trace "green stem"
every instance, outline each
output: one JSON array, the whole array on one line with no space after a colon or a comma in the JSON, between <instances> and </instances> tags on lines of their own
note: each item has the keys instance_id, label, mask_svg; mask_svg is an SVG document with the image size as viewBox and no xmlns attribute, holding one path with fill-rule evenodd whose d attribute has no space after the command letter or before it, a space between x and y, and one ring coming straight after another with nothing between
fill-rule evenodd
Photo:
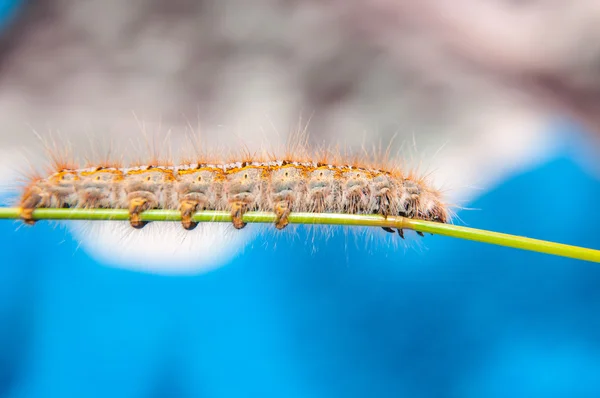
<instances>
[{"instance_id":1,"label":"green stem","mask_svg":"<svg viewBox=\"0 0 600 398\"><path fill-rule=\"evenodd\" d=\"M289 222L293 224L319 224L376 227L385 227L397 229L411 229L416 231L458 238L537 252L600 263L600 251L591 249L557 243L478 229L400 217L384 217L376 215L364 215L321 213L292 213L289 217ZM125 221L129 220L129 212L124 209L36 209L33 213L33 218L37 220L116 220ZM180 221L181 217L179 212L175 210L150 210L141 214L142 221ZM199 222L232 222L230 213L223 211L203 211L195 214L193 220ZM274 223L276 218L275 213L263 212L247 212L243 218L245 222L254 223ZM0 208L0 219L18 219L20 215L20 208Z\"/></svg>"}]
</instances>

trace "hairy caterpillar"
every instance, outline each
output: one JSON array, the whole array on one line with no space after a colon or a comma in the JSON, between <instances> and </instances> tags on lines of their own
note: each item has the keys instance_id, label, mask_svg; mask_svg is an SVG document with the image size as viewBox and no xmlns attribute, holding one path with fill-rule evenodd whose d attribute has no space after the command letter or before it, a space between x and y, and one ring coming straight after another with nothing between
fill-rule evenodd
<instances>
[{"instance_id":1,"label":"hairy caterpillar","mask_svg":"<svg viewBox=\"0 0 600 398\"><path fill-rule=\"evenodd\" d=\"M38 176L30 179L20 199L21 217L26 224L34 224L33 211L38 208L99 208L128 209L131 227L138 229L143 228L147 222L141 220L140 213L152 209L165 209L178 210L181 214L183 228L190 231L198 225L191 219L195 212L203 210L221 210L230 212L235 229L244 228L243 214L249 211L270 211L276 214L275 228L285 229L291 212L377 214L384 216L400 216L447 223L449 212L439 191L431 187L425 179L386 164L392 162L377 160L350 161L330 152L310 155L305 147L281 157L272 155L232 157L226 161L202 156L174 165L167 162L153 161L148 164L128 165L106 162L81 168L75 164L53 156L53 167L47 176ZM403 231L384 228L387 232L397 233L404 238Z\"/></svg>"}]
</instances>

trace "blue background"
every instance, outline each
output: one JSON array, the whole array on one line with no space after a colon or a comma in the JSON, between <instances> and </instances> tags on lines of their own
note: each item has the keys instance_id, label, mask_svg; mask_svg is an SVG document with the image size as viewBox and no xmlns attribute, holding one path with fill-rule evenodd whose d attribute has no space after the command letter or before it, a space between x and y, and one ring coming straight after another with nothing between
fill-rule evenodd
<instances>
[{"instance_id":1,"label":"blue background","mask_svg":"<svg viewBox=\"0 0 600 398\"><path fill-rule=\"evenodd\" d=\"M23 5L24 1L22 0L0 0L0 29L4 29L8 27L15 17L18 15L19 7Z\"/></svg>"}]
</instances>

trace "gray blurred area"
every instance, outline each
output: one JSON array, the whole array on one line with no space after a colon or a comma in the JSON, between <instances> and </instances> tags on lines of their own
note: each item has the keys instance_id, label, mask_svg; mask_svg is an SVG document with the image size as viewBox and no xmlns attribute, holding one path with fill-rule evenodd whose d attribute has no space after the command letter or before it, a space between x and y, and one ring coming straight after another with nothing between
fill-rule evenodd
<instances>
[{"instance_id":1,"label":"gray blurred area","mask_svg":"<svg viewBox=\"0 0 600 398\"><path fill-rule=\"evenodd\" d=\"M176 149L183 141L183 133L199 123L209 141L218 139L221 144L238 143L238 137L251 144L273 142L310 118L311 141L355 146L387 144L395 134L394 144L409 146L418 159L437 171L441 184L452 189L456 198L465 198L522 166L543 157L553 142L546 134L545 124L556 114L570 116L592 131L600 131L600 3L594 0L566 1L438 0L409 1L373 0L294 1L290 0L47 0L31 1L3 37L0 62L1 145L3 149L29 147L36 143L32 128L42 134L57 130L77 148L97 135L125 142L140 135L140 118L149 130L170 132Z\"/></svg>"}]
</instances>

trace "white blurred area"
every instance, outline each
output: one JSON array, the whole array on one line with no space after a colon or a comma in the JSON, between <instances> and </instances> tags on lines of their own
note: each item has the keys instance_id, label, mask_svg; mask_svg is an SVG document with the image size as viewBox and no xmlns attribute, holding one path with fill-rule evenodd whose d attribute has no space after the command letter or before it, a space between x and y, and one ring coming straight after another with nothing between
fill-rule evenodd
<instances>
[{"instance_id":1,"label":"white blurred area","mask_svg":"<svg viewBox=\"0 0 600 398\"><path fill-rule=\"evenodd\" d=\"M386 145L393 138L398 150L435 175L435 182L446 191L451 202L463 206L494 184L552 154L558 143L547 127L558 114L571 117L591 131L600 131L600 3L595 0L569 2L554 0L424 0L420 1L362 0L297 1L289 0L87 0L32 0L2 39L0 51L0 140L5 168L14 168L14 153L25 149L34 163L45 160L33 129L42 135L52 132L78 149L113 144L117 151L140 139L140 131L168 134L175 151L185 146L184 134L199 125L206 141L224 146L243 142L251 147L284 141L287 134L308 119L312 144L330 143L353 147ZM141 263L127 260L111 232L98 225L97 239L82 238L82 247L93 253L115 254L112 262L135 268ZM126 249L143 256L150 244L147 238L128 241ZM232 254L227 243L211 242L215 255L225 262ZM175 240L157 251L168 253ZM202 268L203 260L194 258L193 263Z\"/></svg>"},{"instance_id":2,"label":"white blurred area","mask_svg":"<svg viewBox=\"0 0 600 398\"><path fill-rule=\"evenodd\" d=\"M132 229L128 222L115 222L109 221L93 222L78 221L64 224L81 244L80 248L106 265L129 268L144 272L177 275L191 275L201 272L206 272L224 265L235 256L243 253L245 246L252 238L252 232L249 228L239 231L226 224L208 223L200 225L192 231L184 231L180 223L161 222L149 224L141 230Z\"/></svg>"}]
</instances>

